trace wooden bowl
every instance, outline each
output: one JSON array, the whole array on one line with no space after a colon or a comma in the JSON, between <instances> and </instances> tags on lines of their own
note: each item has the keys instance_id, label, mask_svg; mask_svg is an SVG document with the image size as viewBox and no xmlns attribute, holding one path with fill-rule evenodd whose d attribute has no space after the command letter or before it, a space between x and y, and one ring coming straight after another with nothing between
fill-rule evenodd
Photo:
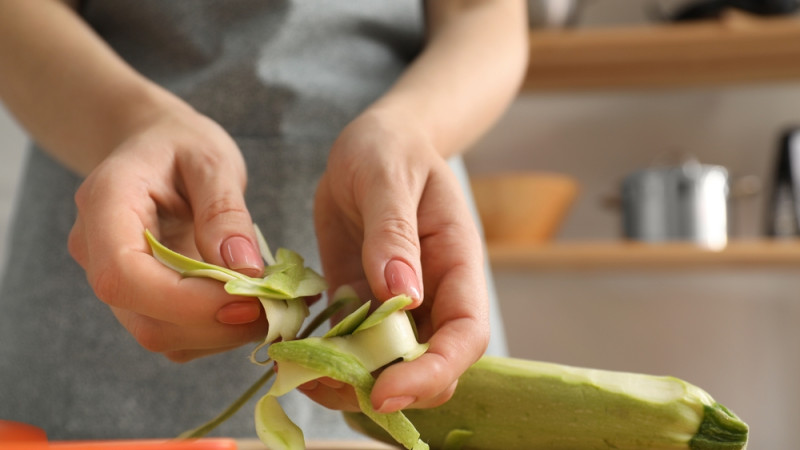
<instances>
[{"instance_id":1,"label":"wooden bowl","mask_svg":"<svg viewBox=\"0 0 800 450\"><path fill-rule=\"evenodd\" d=\"M574 201L578 192L578 183L569 176L552 173L525 172L501 173L473 176L470 181L476 204L484 229L487 243L528 244L535 244L547 242L555 236Z\"/></svg>"}]
</instances>

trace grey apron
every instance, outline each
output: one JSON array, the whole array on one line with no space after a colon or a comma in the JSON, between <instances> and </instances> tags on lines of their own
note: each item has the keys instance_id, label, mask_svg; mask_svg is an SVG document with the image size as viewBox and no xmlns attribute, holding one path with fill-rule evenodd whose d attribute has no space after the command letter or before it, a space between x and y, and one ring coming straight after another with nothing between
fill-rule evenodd
<instances>
[{"instance_id":1,"label":"grey apron","mask_svg":"<svg viewBox=\"0 0 800 450\"><path fill-rule=\"evenodd\" d=\"M416 1L122 0L86 0L79 11L89 23L133 68L176 94L222 125L235 139L247 160L249 182L246 199L254 220L272 243L300 251L314 268L319 266L311 212L315 183L324 168L328 149L340 130L368 104L385 91L421 47L422 14ZM66 253L67 236L75 217L72 195L82 181L34 147L29 154L9 244L9 258L0 294L0 419L18 420L44 427L51 439L82 439L172 437L213 417L261 375L264 369L248 362L249 347L179 365L141 348L94 295L81 269ZM311 439L352 438L356 435L344 425L338 412L322 408L296 392L281 399L289 415ZM212 434L237 437L254 437L253 400ZM494 301L492 353L505 353L498 312ZM462 164L457 159L452 165L465 182Z\"/></svg>"}]
</instances>

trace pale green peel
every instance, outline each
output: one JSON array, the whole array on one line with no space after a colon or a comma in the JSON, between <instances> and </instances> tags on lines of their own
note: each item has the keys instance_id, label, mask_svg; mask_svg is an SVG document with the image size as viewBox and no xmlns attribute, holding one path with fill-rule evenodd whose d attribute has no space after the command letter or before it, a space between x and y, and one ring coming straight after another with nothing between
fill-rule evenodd
<instances>
[{"instance_id":1,"label":"pale green peel","mask_svg":"<svg viewBox=\"0 0 800 450\"><path fill-rule=\"evenodd\" d=\"M279 248L275 254L275 260L278 265L285 264L291 270L301 270L304 265L304 259L297 253L293 251L289 250L285 248Z\"/></svg>"},{"instance_id":2,"label":"pale green peel","mask_svg":"<svg viewBox=\"0 0 800 450\"><path fill-rule=\"evenodd\" d=\"M295 339L298 332L309 312L307 305L304 301L295 299L289 300L278 300L259 297L268 319L269 327L265 342L272 342L279 338L286 340Z\"/></svg>"},{"instance_id":3,"label":"pale green peel","mask_svg":"<svg viewBox=\"0 0 800 450\"><path fill-rule=\"evenodd\" d=\"M302 339L310 336L312 332L319 328L324 323L331 320L336 315L343 311L347 311L351 310L353 306L361 303L361 300L353 297L336 297L335 294L333 299L325 309L314 317L306 327L306 329L297 337Z\"/></svg>"},{"instance_id":4,"label":"pale green peel","mask_svg":"<svg viewBox=\"0 0 800 450\"><path fill-rule=\"evenodd\" d=\"M369 303L365 304L342 320L323 337L311 337L300 340L278 342L271 345L268 350L270 358L281 366L277 377L266 396L277 397L285 394L302 384L320 377L329 377L351 385L355 390L361 411L408 449L428 449L427 445L419 439L419 433L401 412L382 414L375 411L371 404L370 395L374 381L371 372L400 358L410 359L420 356L427 348L427 344L418 344L409 316L401 309L411 301L408 297L402 296L389 300L367 317ZM347 292L338 292L340 300L347 298ZM275 450L294 450L294 447L275 447ZM271 429L271 425L261 423L260 428ZM284 420L280 415L275 420ZM261 420L271 420L269 416ZM362 327L365 323L370 326Z\"/></svg>"},{"instance_id":5,"label":"pale green peel","mask_svg":"<svg viewBox=\"0 0 800 450\"><path fill-rule=\"evenodd\" d=\"M265 286L260 283L247 280L241 280L235 279L227 282L224 286L225 291L232 295L259 297L272 298L270 299L283 300L289 298L290 292L280 289L275 289L269 286Z\"/></svg>"},{"instance_id":6,"label":"pale green peel","mask_svg":"<svg viewBox=\"0 0 800 450\"><path fill-rule=\"evenodd\" d=\"M331 328L324 336L326 338L342 336L350 334L364 321L368 314L371 302L368 301L362 305L355 311L344 318Z\"/></svg>"},{"instance_id":7,"label":"pale green peel","mask_svg":"<svg viewBox=\"0 0 800 450\"><path fill-rule=\"evenodd\" d=\"M325 337L311 337L302 340L318 344L351 355L370 372L386 365L398 359L411 360L423 354L429 345L417 343L407 316L401 311L396 311L383 321L368 329L356 334ZM267 395L282 396L302 384L323 376L328 376L323 372L315 372L299 366L288 360L281 364L279 374ZM359 316L364 306L341 321L346 322Z\"/></svg>"},{"instance_id":8,"label":"pale green peel","mask_svg":"<svg viewBox=\"0 0 800 450\"><path fill-rule=\"evenodd\" d=\"M258 226L254 223L254 230L259 248L260 253L265 262L269 265L275 265L276 261L272 254L270 250L267 242L263 234Z\"/></svg>"},{"instance_id":9,"label":"pale green peel","mask_svg":"<svg viewBox=\"0 0 800 450\"><path fill-rule=\"evenodd\" d=\"M331 339L331 343L342 350L353 354L371 371L383 366L397 359L411 360L421 355L427 350L428 344L422 344L418 343L408 317L403 310L398 310L385 317L380 323L352 334Z\"/></svg>"},{"instance_id":10,"label":"pale green peel","mask_svg":"<svg viewBox=\"0 0 800 450\"><path fill-rule=\"evenodd\" d=\"M319 294L327 289L327 283L321 275L309 268L305 268L303 275L294 293L295 297L310 297Z\"/></svg>"},{"instance_id":11,"label":"pale green peel","mask_svg":"<svg viewBox=\"0 0 800 450\"><path fill-rule=\"evenodd\" d=\"M255 420L256 432L260 439L268 448L273 449L301 450L305 449L304 436L301 429L291 421L285 413L275 397L267 396L263 396L256 405L255 414Z\"/></svg>"},{"instance_id":12,"label":"pale green peel","mask_svg":"<svg viewBox=\"0 0 800 450\"><path fill-rule=\"evenodd\" d=\"M266 344L278 339L294 339L303 322L308 315L308 309L303 298L320 294L328 287L322 276L311 269L304 266L304 260L299 254L283 248L279 249L273 258L264 238L256 226L255 230L259 244L259 248L266 263L263 278L250 277L227 268L189 258L171 250L156 240L149 230L145 230L145 236L152 250L154 257L165 265L187 277L206 277L225 282L224 289L231 295L258 297L264 307L269 327Z\"/></svg>"},{"instance_id":13,"label":"pale green peel","mask_svg":"<svg viewBox=\"0 0 800 450\"><path fill-rule=\"evenodd\" d=\"M427 445L419 439L419 434L412 423L400 411L383 415L375 411L371 404L370 393L375 380L368 370L355 356L339 350L322 339L309 338L302 340L275 343L269 348L270 357L281 366L278 377L282 377L284 366L289 363L351 385L356 393L360 408L364 413L385 430L399 443L408 449L428 449ZM292 447L285 450L294 450Z\"/></svg>"},{"instance_id":14,"label":"pale green peel","mask_svg":"<svg viewBox=\"0 0 800 450\"><path fill-rule=\"evenodd\" d=\"M409 297L405 295L398 295L384 302L365 320L359 325L353 333L357 333L370 328L383 321L387 317L396 311L398 311L411 304L413 300Z\"/></svg>"},{"instance_id":15,"label":"pale green peel","mask_svg":"<svg viewBox=\"0 0 800 450\"><path fill-rule=\"evenodd\" d=\"M215 279L219 281L227 282L233 279L242 279L249 278L242 274L224 267L218 266L193 259L180 254L171 250L159 242L152 234L149 230L145 230L145 237L149 244L155 258L164 265L185 276L191 276L192 273L197 273L201 276Z\"/></svg>"},{"instance_id":16,"label":"pale green peel","mask_svg":"<svg viewBox=\"0 0 800 450\"><path fill-rule=\"evenodd\" d=\"M251 398L269 381L275 373L274 367L271 367L254 383L233 402L229 405L219 414L207 422L195 428L182 433L177 437L186 439L195 438L199 438L205 436L219 425L232 416ZM299 335L298 338L302 339L309 336L341 309L346 308L352 303L360 300L349 297L335 297L331 303L322 311L316 315ZM259 348L269 344L263 343L259 345ZM272 362L268 358L264 363Z\"/></svg>"},{"instance_id":17,"label":"pale green peel","mask_svg":"<svg viewBox=\"0 0 800 450\"><path fill-rule=\"evenodd\" d=\"M282 263L274 262L276 263L266 266L264 269L263 275L266 276L273 274L287 271L290 267L290 265L286 263Z\"/></svg>"},{"instance_id":18,"label":"pale green peel","mask_svg":"<svg viewBox=\"0 0 800 450\"><path fill-rule=\"evenodd\" d=\"M295 293L300 281L304 276L304 260L300 255L284 248L279 248L275 255L275 258L278 265L283 266L283 270L277 273L270 275L270 277L278 277L278 278L286 290Z\"/></svg>"},{"instance_id":19,"label":"pale green peel","mask_svg":"<svg viewBox=\"0 0 800 450\"><path fill-rule=\"evenodd\" d=\"M285 249L279 249L275 259L266 253L262 255L268 264L265 268L263 278L250 277L230 269L190 258L169 249L158 241L149 230L145 230L145 236L151 248L154 257L168 267L185 276L207 277L226 283L226 291L234 295L265 297L284 300L321 294L327 287L323 277L311 269L303 266L305 260L296 253ZM268 249L265 242L263 251Z\"/></svg>"}]
</instances>

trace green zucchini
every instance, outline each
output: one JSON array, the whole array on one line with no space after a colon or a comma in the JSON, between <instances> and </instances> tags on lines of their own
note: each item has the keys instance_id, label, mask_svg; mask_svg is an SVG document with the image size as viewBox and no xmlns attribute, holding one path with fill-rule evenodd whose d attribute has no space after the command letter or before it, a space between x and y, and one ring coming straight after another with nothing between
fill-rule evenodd
<instances>
[{"instance_id":1,"label":"green zucchini","mask_svg":"<svg viewBox=\"0 0 800 450\"><path fill-rule=\"evenodd\" d=\"M417 428L422 439L433 449L571 450L594 449L663 449L732 450L746 448L748 426L733 413L715 401L702 389L677 378L591 369L517 359L485 356L462 375L453 398L443 405L432 409L403 411L405 415ZM347 423L355 430L382 441L393 442L373 421L359 413L344 413Z\"/></svg>"}]
</instances>

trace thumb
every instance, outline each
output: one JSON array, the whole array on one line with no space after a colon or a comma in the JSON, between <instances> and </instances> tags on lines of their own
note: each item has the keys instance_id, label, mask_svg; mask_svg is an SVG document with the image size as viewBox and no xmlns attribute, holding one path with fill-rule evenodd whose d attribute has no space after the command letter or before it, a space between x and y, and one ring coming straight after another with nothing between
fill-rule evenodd
<instances>
[{"instance_id":1,"label":"thumb","mask_svg":"<svg viewBox=\"0 0 800 450\"><path fill-rule=\"evenodd\" d=\"M245 175L243 170L226 170L225 164L210 170L189 171L190 175L185 177L186 191L193 209L195 239L198 249L205 260L213 264L224 266L250 276L259 276L263 273L264 263L259 251L251 217L246 207L244 196Z\"/></svg>"},{"instance_id":2,"label":"thumb","mask_svg":"<svg viewBox=\"0 0 800 450\"><path fill-rule=\"evenodd\" d=\"M385 300L393 296L405 294L413 299L412 308L420 304L423 297L422 274L420 260L420 244L418 231L416 203L409 198L404 201L398 201L399 195L387 195L386 191L374 189L365 199L362 215L364 222L364 240L362 252L363 263L366 276L373 293L381 300Z\"/></svg>"}]
</instances>

